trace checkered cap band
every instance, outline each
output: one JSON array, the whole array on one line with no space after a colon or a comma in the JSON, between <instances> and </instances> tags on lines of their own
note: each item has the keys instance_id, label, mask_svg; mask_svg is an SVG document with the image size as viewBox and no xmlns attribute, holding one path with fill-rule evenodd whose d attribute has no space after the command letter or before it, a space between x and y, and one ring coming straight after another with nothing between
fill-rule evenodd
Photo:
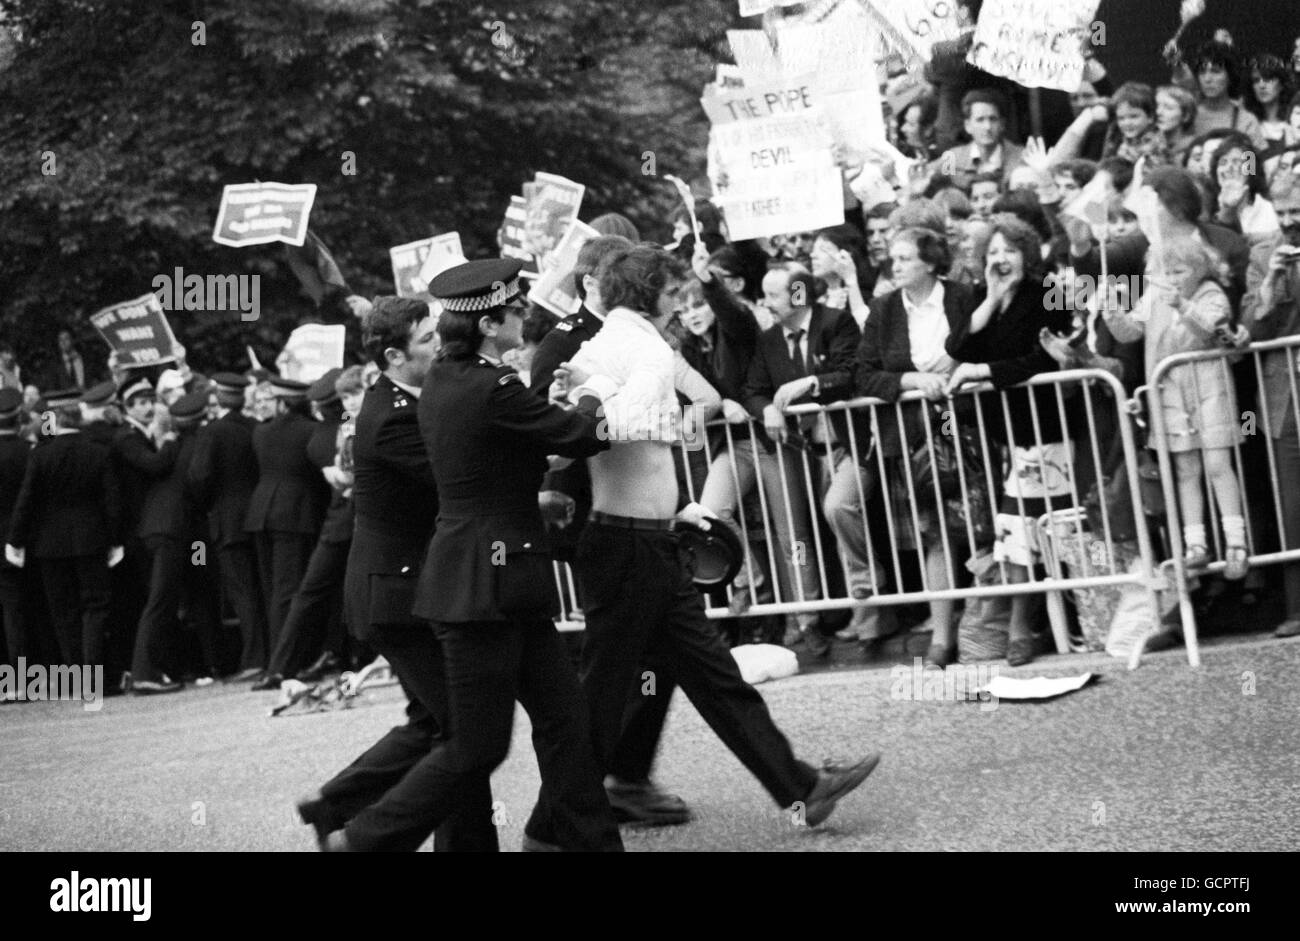
<instances>
[{"instance_id":1,"label":"checkered cap band","mask_svg":"<svg viewBox=\"0 0 1300 941\"><path fill-rule=\"evenodd\" d=\"M507 282L500 288L490 294L464 297L439 298L444 310L463 312L473 312L485 310L504 304L520 294L519 278L515 278Z\"/></svg>"}]
</instances>

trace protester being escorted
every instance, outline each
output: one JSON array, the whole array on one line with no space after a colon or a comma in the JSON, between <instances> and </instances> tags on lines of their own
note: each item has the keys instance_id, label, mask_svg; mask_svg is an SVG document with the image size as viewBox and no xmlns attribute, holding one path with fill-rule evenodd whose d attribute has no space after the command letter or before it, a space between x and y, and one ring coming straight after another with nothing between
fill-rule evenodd
<instances>
[{"instance_id":1,"label":"protester being escorted","mask_svg":"<svg viewBox=\"0 0 1300 941\"><path fill-rule=\"evenodd\" d=\"M109 570L122 559L121 533L123 524L119 491L107 450L81 436L77 388L48 393L47 404L54 417L54 431L31 452L15 502L4 552L9 563L22 569L29 558L38 563L46 600L64 665L102 665L103 647L111 601Z\"/></svg>"},{"instance_id":2,"label":"protester being escorted","mask_svg":"<svg viewBox=\"0 0 1300 941\"><path fill-rule=\"evenodd\" d=\"M256 679L267 667L267 623L252 535L245 530L248 508L259 474L253 443L254 420L243 410L251 380L236 373L222 373L212 376L218 405L218 416L198 430L194 454L187 471L187 488L203 510L209 514L211 535L217 555L221 586L239 623L241 647L237 670L231 681L240 682Z\"/></svg>"},{"instance_id":3,"label":"protester being escorted","mask_svg":"<svg viewBox=\"0 0 1300 941\"><path fill-rule=\"evenodd\" d=\"M921 391L929 402L939 402L956 363L944 348L948 337L968 319L974 307L970 289L946 279L950 258L941 235L927 229L911 228L897 234L890 251L899 288L874 302L856 354L856 392L895 403L904 391ZM922 413L926 403L914 402L903 405L901 427L893 409L881 409L878 414L879 435L874 442L880 453L869 462L868 491L880 487L896 505L909 510L892 514L896 529L890 531L887 543L900 546L912 520L906 487L910 476L900 463L908 459L911 447L929 437ZM944 552L936 507L918 507L922 530L909 540L924 552L926 583L931 591L954 587L953 563ZM955 602L937 599L929 603L932 643L926 661L943 668L956 659ZM874 655L887 634L860 634L869 655ZM949 533L949 544L960 553L966 541L966 533ZM882 462L886 479L878 480Z\"/></svg>"},{"instance_id":4,"label":"protester being escorted","mask_svg":"<svg viewBox=\"0 0 1300 941\"><path fill-rule=\"evenodd\" d=\"M610 446L599 432L594 398L569 412L532 394L500 356L519 344L524 307L519 288L519 260L468 261L436 276L428 292L444 306L436 327L443 344L419 392L418 419L439 497L439 516L416 591L415 615L432 621L445 661L451 732L376 802L358 813L328 840L333 848L376 851L415 848L458 809L468 784L489 774L508 756L517 698L530 714L542 783L539 809L525 826L525 849L622 850L622 844L592 751L591 732L581 690L552 621L559 608L538 495L549 454L582 458ZM619 728L630 687L623 687L615 706Z\"/></svg>"},{"instance_id":5,"label":"protester being escorted","mask_svg":"<svg viewBox=\"0 0 1300 941\"><path fill-rule=\"evenodd\" d=\"M671 473L673 436L653 435L653 413L673 400L672 352L664 338L685 272L675 258L657 249L638 246L606 256L599 270L600 294L610 309L608 326L565 367L571 397L599 395L614 434L610 450L590 458L594 497L591 521L582 536L574 568L581 583L588 622L581 669L598 762L604 767L622 734L623 706L645 658L658 652L710 727L783 809L801 801L804 823L816 827L830 815L839 800L863 782L880 760L876 752L851 765L818 770L796 759L788 741L774 722L760 694L742 679L736 663L709 623L677 530L679 522L707 528L713 524L703 506L683 503ZM544 787L534 818L549 812L550 801Z\"/></svg>"},{"instance_id":6,"label":"protester being escorted","mask_svg":"<svg viewBox=\"0 0 1300 941\"><path fill-rule=\"evenodd\" d=\"M196 453L197 433L206 413L207 392L199 391L184 394L169 407L176 435L175 455L167 474L154 480L145 497L137 532L151 556L149 595L137 630L129 690L136 695L178 692L183 683L173 679L163 668L176 669L184 662L179 630L182 609L195 628L203 661L197 685L208 685L222 674L219 649L219 583L206 559L208 532L206 514L187 486L187 476ZM201 564L195 560L195 552L203 552Z\"/></svg>"},{"instance_id":7,"label":"protester being escorted","mask_svg":"<svg viewBox=\"0 0 1300 941\"><path fill-rule=\"evenodd\" d=\"M1069 434L1072 401L1066 401L1066 426L1062 424L1057 398L1052 387L1008 389L1040 373L1057 370L1057 364L1040 344L1041 333L1070 334L1073 329L1071 311L1044 304L1042 244L1036 230L1012 215L995 216L986 262L986 287L969 318L950 332L944 348L958 363L943 391L950 395L967 383L988 381L1005 396L1005 412L999 396L982 394L980 404L990 445L1005 445L1010 451L1010 469L1002 488L1003 498L996 517L995 561L1006 563L1006 579L1015 585L1029 581L1031 568L1039 562L1036 519L1048 512L1070 506L1073 493L1073 455ZM1015 667L1032 661L1035 653L1034 628L1042 599L1041 595L1013 595L1007 654L1008 663Z\"/></svg>"},{"instance_id":8,"label":"protester being escorted","mask_svg":"<svg viewBox=\"0 0 1300 941\"><path fill-rule=\"evenodd\" d=\"M344 369L335 366L314 381L307 389L307 398L318 417L305 452L330 488L330 499L319 534L293 597L264 675L251 686L252 691L278 689L285 678L295 677L306 682L316 682L327 673L343 670L343 639L340 633L343 583L353 532L353 503L347 492L352 483L351 475L338 469L338 441L344 408L336 383Z\"/></svg>"},{"instance_id":9,"label":"protester being escorted","mask_svg":"<svg viewBox=\"0 0 1300 941\"><path fill-rule=\"evenodd\" d=\"M345 617L353 637L384 655L407 697L406 724L395 727L317 791L297 802L299 816L312 827L322 850L359 813L377 802L451 733L443 648L427 622L412 614L420 567L438 515L439 497L418 425L417 410L422 384L437 351L436 320L426 303L416 298L376 297L362 323L362 341L367 357L383 371L358 402L355 387L343 383L347 370L336 384L348 413L355 414L355 429L350 445L355 525L344 580ZM488 773L468 777L456 808L435 831L434 846L436 852L495 852L499 846ZM402 807L377 823L370 837L377 846L415 849L424 837L395 842L405 821Z\"/></svg>"},{"instance_id":10,"label":"protester being escorted","mask_svg":"<svg viewBox=\"0 0 1300 941\"><path fill-rule=\"evenodd\" d=\"M306 398L307 383L275 376L271 381L276 401L276 417L254 429L253 442L259 476L250 500L244 530L253 534L268 628L268 651L275 651L295 593L303 578L325 517L331 490L308 455L308 445L316 429Z\"/></svg>"},{"instance_id":11,"label":"protester being escorted","mask_svg":"<svg viewBox=\"0 0 1300 941\"><path fill-rule=\"evenodd\" d=\"M1271 441L1282 520L1281 546L1284 551L1300 550L1300 429L1297 425L1298 406L1294 394L1295 348L1285 348L1261 353L1261 395ZM1260 300L1256 316L1247 324L1252 340L1261 341L1300 335L1300 180L1289 173L1275 181L1270 191L1284 241L1276 247L1269 258L1267 272L1259 288ZM1288 561L1282 566L1285 601L1285 620L1274 630L1274 637L1300 637L1300 561Z\"/></svg>"}]
</instances>

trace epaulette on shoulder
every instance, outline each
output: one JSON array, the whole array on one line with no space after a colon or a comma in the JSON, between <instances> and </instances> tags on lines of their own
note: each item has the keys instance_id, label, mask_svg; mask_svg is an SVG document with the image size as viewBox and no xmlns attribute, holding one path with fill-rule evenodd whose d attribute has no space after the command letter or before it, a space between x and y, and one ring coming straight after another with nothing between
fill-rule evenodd
<instances>
[{"instance_id":1,"label":"epaulette on shoulder","mask_svg":"<svg viewBox=\"0 0 1300 941\"><path fill-rule=\"evenodd\" d=\"M510 371L501 375L497 381L497 385L504 386L511 384L512 382L522 384L522 380L518 373L511 369Z\"/></svg>"},{"instance_id":2,"label":"epaulette on shoulder","mask_svg":"<svg viewBox=\"0 0 1300 941\"><path fill-rule=\"evenodd\" d=\"M564 332L570 332L574 328L574 324L567 321L562 321L555 325L553 329Z\"/></svg>"}]
</instances>

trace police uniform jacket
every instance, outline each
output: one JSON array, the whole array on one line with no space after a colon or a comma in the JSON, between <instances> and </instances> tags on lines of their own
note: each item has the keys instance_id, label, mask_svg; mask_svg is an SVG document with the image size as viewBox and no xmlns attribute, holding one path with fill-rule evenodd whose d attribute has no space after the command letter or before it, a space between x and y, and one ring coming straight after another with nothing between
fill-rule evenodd
<instances>
[{"instance_id":1,"label":"police uniform jacket","mask_svg":"<svg viewBox=\"0 0 1300 941\"><path fill-rule=\"evenodd\" d=\"M169 474L175 460L177 447L174 441L167 442L160 448L140 429L128 421L118 431L113 441L112 452L112 463L114 474L120 488L122 504L122 518L129 533L133 532L141 517L145 497L154 481Z\"/></svg>"},{"instance_id":2,"label":"police uniform jacket","mask_svg":"<svg viewBox=\"0 0 1300 941\"><path fill-rule=\"evenodd\" d=\"M0 435L0 545L9 542L10 521L24 478L26 468L32 448L28 442L14 434ZM12 568L7 561L0 559L0 568Z\"/></svg>"},{"instance_id":3,"label":"police uniform jacket","mask_svg":"<svg viewBox=\"0 0 1300 941\"><path fill-rule=\"evenodd\" d=\"M259 476L251 498L244 529L250 532L274 532L302 534L315 538L320 531L329 497L329 487L307 455L307 446L317 425L313 420L296 412L290 411L255 428L253 438Z\"/></svg>"},{"instance_id":4,"label":"police uniform jacket","mask_svg":"<svg viewBox=\"0 0 1300 941\"><path fill-rule=\"evenodd\" d=\"M216 546L221 548L247 541L249 537L244 528L252 495L258 479L257 459L253 447L253 432L257 422L241 412L231 411L197 431L194 453L187 468L186 481L193 498L211 515L212 531Z\"/></svg>"},{"instance_id":5,"label":"police uniform jacket","mask_svg":"<svg viewBox=\"0 0 1300 941\"><path fill-rule=\"evenodd\" d=\"M206 539L207 531L202 507L187 486L187 475L194 458L200 429L182 431L176 443L177 447L175 461L170 473L154 482L146 496L137 535L142 539L158 536L164 536L179 540Z\"/></svg>"},{"instance_id":6,"label":"police uniform jacket","mask_svg":"<svg viewBox=\"0 0 1300 941\"><path fill-rule=\"evenodd\" d=\"M419 428L416 399L382 374L366 394L356 419L353 446L354 482L352 486L355 524L345 583L345 603L348 624L355 635L366 640L375 624L425 626L413 613L419 572L438 513L438 496Z\"/></svg>"},{"instance_id":7,"label":"police uniform jacket","mask_svg":"<svg viewBox=\"0 0 1300 941\"><path fill-rule=\"evenodd\" d=\"M31 556L38 558L69 558L94 555L120 543L121 509L118 487L111 469L109 453L78 432L55 435L30 454L11 520L9 542L17 548L29 548Z\"/></svg>"},{"instance_id":8,"label":"police uniform jacket","mask_svg":"<svg viewBox=\"0 0 1300 941\"><path fill-rule=\"evenodd\" d=\"M558 600L537 497L550 453L581 459L609 447L597 436L596 400L587 398L577 410L562 409L532 393L513 370L478 356L435 361L426 378L418 407L419 425L438 489L441 510L421 575L415 614L430 620L455 623L556 615Z\"/></svg>"}]
</instances>

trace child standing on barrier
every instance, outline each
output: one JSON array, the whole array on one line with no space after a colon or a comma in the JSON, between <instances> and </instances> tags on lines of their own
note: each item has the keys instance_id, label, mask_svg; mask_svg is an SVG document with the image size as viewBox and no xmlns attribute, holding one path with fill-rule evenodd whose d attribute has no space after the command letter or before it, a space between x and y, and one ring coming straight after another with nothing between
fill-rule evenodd
<instances>
[{"instance_id":1,"label":"child standing on barrier","mask_svg":"<svg viewBox=\"0 0 1300 941\"><path fill-rule=\"evenodd\" d=\"M1177 477L1187 568L1192 571L1205 568L1211 562L1206 531L1202 469L1219 510L1226 544L1224 577L1234 581L1244 578L1250 568L1242 501L1233 465L1232 450L1241 440L1241 428L1228 361L1220 359L1181 364L1169 370L1155 391ZM1151 381L1160 362L1173 354L1247 346L1250 338L1244 327L1233 325L1231 304L1221 284L1223 265L1217 253L1196 236L1173 237L1158 251L1161 275L1149 276L1149 284L1133 311L1106 310L1106 321L1115 337L1125 343L1145 336L1146 380Z\"/></svg>"}]
</instances>

